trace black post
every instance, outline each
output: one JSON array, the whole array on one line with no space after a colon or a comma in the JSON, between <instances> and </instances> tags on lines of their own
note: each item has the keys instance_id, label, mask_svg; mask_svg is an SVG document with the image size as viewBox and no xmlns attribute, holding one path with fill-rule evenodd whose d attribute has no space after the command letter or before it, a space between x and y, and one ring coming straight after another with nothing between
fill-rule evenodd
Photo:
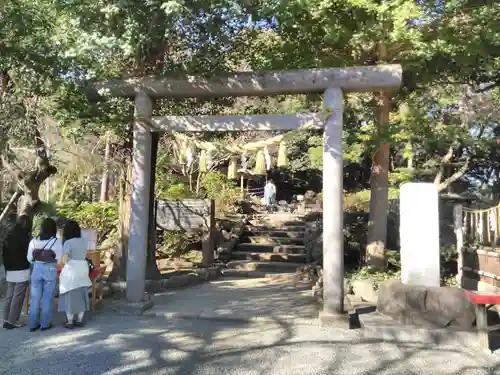
<instances>
[{"instance_id":1,"label":"black post","mask_svg":"<svg viewBox=\"0 0 500 375\"><path fill-rule=\"evenodd\" d=\"M147 258L146 269L146 279L152 280L161 278L161 274L157 267L156 258L156 204L155 189L156 167L159 140L160 134L157 132L153 132L152 135L151 162L151 171L150 194L151 195L149 213L148 236Z\"/></svg>"}]
</instances>

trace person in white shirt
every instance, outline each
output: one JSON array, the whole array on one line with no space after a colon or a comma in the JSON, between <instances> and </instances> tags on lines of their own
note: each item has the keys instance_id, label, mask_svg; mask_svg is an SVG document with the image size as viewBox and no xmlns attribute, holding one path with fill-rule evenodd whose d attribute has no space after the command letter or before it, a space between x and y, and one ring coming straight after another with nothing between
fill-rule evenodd
<instances>
[{"instance_id":1,"label":"person in white shirt","mask_svg":"<svg viewBox=\"0 0 500 375\"><path fill-rule=\"evenodd\" d=\"M57 226L53 219L47 218L42 222L41 227L40 236L30 242L27 257L28 261L33 264L33 268L31 276L30 297L29 326L31 333L39 329L44 330L50 329L52 325L53 300L57 282L57 265L61 260L63 255L62 242L56 238L57 232Z\"/></svg>"},{"instance_id":2,"label":"person in white shirt","mask_svg":"<svg viewBox=\"0 0 500 375\"><path fill-rule=\"evenodd\" d=\"M276 187L272 179L269 179L266 184L264 188L264 203L268 212L271 212L276 199Z\"/></svg>"},{"instance_id":3,"label":"person in white shirt","mask_svg":"<svg viewBox=\"0 0 500 375\"><path fill-rule=\"evenodd\" d=\"M80 226L74 221L68 221L63 228L63 249L64 255L62 261L64 265L60 275L59 286L59 311L66 313L67 319L66 328L71 329L75 327L82 327L84 314L90 307L88 289L92 284L89 275L89 265L86 259L88 247L88 242L82 238Z\"/></svg>"},{"instance_id":4,"label":"person in white shirt","mask_svg":"<svg viewBox=\"0 0 500 375\"><path fill-rule=\"evenodd\" d=\"M21 328L23 325L18 322L24 301L30 278L30 264L27 259L28 246L31 240L32 221L29 216L23 215L18 218L15 224L9 231L2 247L4 266L6 270L7 292L4 305L3 316L3 328L8 329Z\"/></svg>"}]
</instances>

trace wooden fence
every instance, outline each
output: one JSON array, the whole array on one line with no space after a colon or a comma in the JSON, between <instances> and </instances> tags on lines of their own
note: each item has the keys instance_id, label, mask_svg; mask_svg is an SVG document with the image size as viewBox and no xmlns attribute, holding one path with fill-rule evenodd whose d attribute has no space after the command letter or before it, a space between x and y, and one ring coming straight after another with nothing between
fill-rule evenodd
<instances>
[{"instance_id":1,"label":"wooden fence","mask_svg":"<svg viewBox=\"0 0 500 375\"><path fill-rule=\"evenodd\" d=\"M487 288L500 288L500 249L498 245L500 238L500 205L484 209L478 209L474 210L457 205L455 208L455 231L457 239L458 261L458 279L461 286L467 289L477 290Z\"/></svg>"}]
</instances>

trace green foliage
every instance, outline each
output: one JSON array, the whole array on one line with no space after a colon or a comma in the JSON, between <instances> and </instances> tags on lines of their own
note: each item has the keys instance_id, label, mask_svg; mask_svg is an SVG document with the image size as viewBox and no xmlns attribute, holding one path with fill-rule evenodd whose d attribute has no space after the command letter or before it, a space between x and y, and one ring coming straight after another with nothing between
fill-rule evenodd
<instances>
[{"instance_id":1,"label":"green foliage","mask_svg":"<svg viewBox=\"0 0 500 375\"><path fill-rule=\"evenodd\" d=\"M39 235L42 221L47 218L52 218L56 220L57 218L57 211L55 205L48 203L42 203L37 207L37 211L33 218L33 231L32 233L33 237L37 237Z\"/></svg>"},{"instance_id":2,"label":"green foliage","mask_svg":"<svg viewBox=\"0 0 500 375\"><path fill-rule=\"evenodd\" d=\"M390 280L401 280L401 270L393 271L386 271L382 272L371 269L367 267L362 267L347 276L347 279L350 279L351 281L358 280L368 280L372 281L372 283L374 290L378 290L380 283Z\"/></svg>"},{"instance_id":3,"label":"green foliage","mask_svg":"<svg viewBox=\"0 0 500 375\"><path fill-rule=\"evenodd\" d=\"M400 168L390 173L389 178L389 184L398 189L401 184L414 181L415 173L414 169Z\"/></svg>"},{"instance_id":4,"label":"green foliage","mask_svg":"<svg viewBox=\"0 0 500 375\"><path fill-rule=\"evenodd\" d=\"M371 193L370 190L363 190L353 193L349 193L344 195L344 210L347 212L369 212L369 208L370 198ZM389 188L389 200L399 200L399 189L395 188Z\"/></svg>"},{"instance_id":5,"label":"green foliage","mask_svg":"<svg viewBox=\"0 0 500 375\"><path fill-rule=\"evenodd\" d=\"M295 173L309 169L315 169L319 170L322 166L322 137L319 132L312 130L298 130L287 133L285 137L287 146L288 162L288 167L291 172Z\"/></svg>"},{"instance_id":6,"label":"green foliage","mask_svg":"<svg viewBox=\"0 0 500 375\"><path fill-rule=\"evenodd\" d=\"M162 192L161 190L157 198L162 199L174 199L172 200L183 199L194 198L195 194L190 191L189 187L185 184L181 182L173 183L174 184L164 186Z\"/></svg>"},{"instance_id":7,"label":"green foliage","mask_svg":"<svg viewBox=\"0 0 500 375\"><path fill-rule=\"evenodd\" d=\"M236 203L240 196L240 190L236 186L235 182L227 178L227 176L220 172L217 171L213 172L209 172L204 175L202 179L202 186L205 192L206 198L216 200L216 207L225 210Z\"/></svg>"},{"instance_id":8,"label":"green foliage","mask_svg":"<svg viewBox=\"0 0 500 375\"><path fill-rule=\"evenodd\" d=\"M70 203L65 204L58 207L57 211L60 221L67 219L74 220L83 228L87 228L96 229L98 232L98 245L102 243L108 236L112 235L116 232L118 223L118 208L116 202L94 203L89 203L85 202L80 204Z\"/></svg>"},{"instance_id":9,"label":"green foliage","mask_svg":"<svg viewBox=\"0 0 500 375\"><path fill-rule=\"evenodd\" d=\"M385 272L381 272L373 270L367 267L360 268L349 274L347 278L353 280L359 279L372 280L374 288L378 289L379 284L384 281L394 279L401 280L401 266L400 251L390 250L385 252L388 260L389 270ZM445 246L440 249L441 273L441 286L457 286L456 277L456 262L457 254L455 246ZM455 265L455 270L451 266Z\"/></svg>"},{"instance_id":10,"label":"green foliage","mask_svg":"<svg viewBox=\"0 0 500 375\"><path fill-rule=\"evenodd\" d=\"M200 241L200 237L198 233L191 233L171 231L165 231L162 235L159 246L157 246L157 251L161 257L178 257L183 255L190 251L194 246L196 244Z\"/></svg>"}]
</instances>

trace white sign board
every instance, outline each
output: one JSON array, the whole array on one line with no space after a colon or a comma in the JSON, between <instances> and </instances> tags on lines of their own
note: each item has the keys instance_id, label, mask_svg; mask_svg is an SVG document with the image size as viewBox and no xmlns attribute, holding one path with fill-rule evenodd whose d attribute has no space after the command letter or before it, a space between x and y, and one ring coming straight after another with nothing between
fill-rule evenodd
<instances>
[{"instance_id":1,"label":"white sign board","mask_svg":"<svg viewBox=\"0 0 500 375\"><path fill-rule=\"evenodd\" d=\"M440 258L439 235L439 208L438 193L436 185L432 183L408 183L402 185L400 189L400 233L402 282L409 285L415 285L440 287Z\"/></svg>"},{"instance_id":2,"label":"white sign board","mask_svg":"<svg viewBox=\"0 0 500 375\"><path fill-rule=\"evenodd\" d=\"M81 237L87 241L88 245L87 249L90 251L92 250L96 250L97 248L97 230L93 229L86 228L82 228L81 231Z\"/></svg>"}]
</instances>

